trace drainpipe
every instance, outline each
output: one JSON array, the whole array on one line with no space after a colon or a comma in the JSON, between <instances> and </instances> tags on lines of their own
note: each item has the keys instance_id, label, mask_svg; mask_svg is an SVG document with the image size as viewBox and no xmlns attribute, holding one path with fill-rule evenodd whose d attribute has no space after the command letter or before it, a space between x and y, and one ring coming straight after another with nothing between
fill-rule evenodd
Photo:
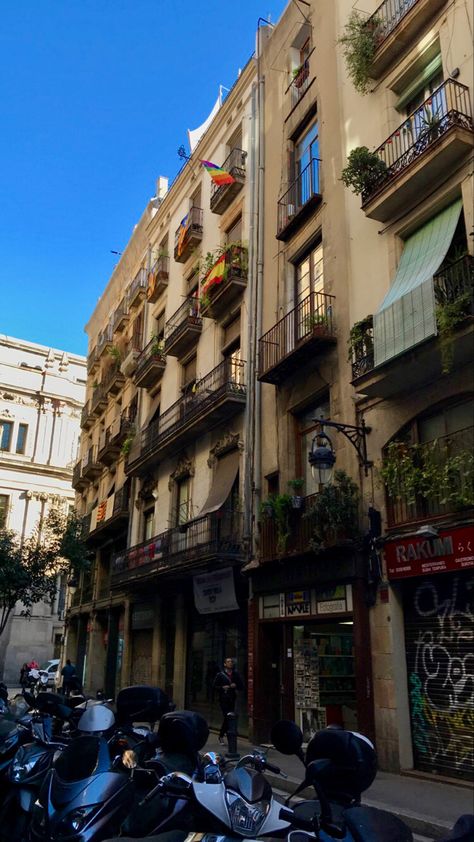
<instances>
[{"instance_id":1,"label":"drainpipe","mask_svg":"<svg viewBox=\"0 0 474 842\"><path fill-rule=\"evenodd\" d=\"M258 49L257 66L258 80L258 129L259 133L258 152L258 182L257 186L258 204L257 262L257 281L255 311L255 417L254 424L255 428L254 467L254 524L257 524L261 493L261 383L257 380L256 371L258 363L257 340L262 334L263 300L264 246L264 194L265 172L265 115L264 111L265 97L265 79L261 69L261 28L258 28ZM254 531L254 551L255 549L255 529Z\"/></svg>"}]
</instances>

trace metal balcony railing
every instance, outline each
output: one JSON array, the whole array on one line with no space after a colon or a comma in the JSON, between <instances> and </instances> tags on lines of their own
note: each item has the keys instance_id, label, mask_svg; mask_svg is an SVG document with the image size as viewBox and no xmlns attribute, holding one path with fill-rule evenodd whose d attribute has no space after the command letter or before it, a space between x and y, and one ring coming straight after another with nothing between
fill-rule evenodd
<instances>
[{"instance_id":1,"label":"metal balcony railing","mask_svg":"<svg viewBox=\"0 0 474 842\"><path fill-rule=\"evenodd\" d=\"M147 286L147 271L143 266L137 273L131 283L128 292L129 307L135 302L138 295L145 295Z\"/></svg>"},{"instance_id":2,"label":"metal balcony railing","mask_svg":"<svg viewBox=\"0 0 474 842\"><path fill-rule=\"evenodd\" d=\"M97 457L98 450L97 445L92 445L87 451L83 457L82 462L82 475L89 469L93 466L97 466L100 467Z\"/></svg>"},{"instance_id":3,"label":"metal balcony railing","mask_svg":"<svg viewBox=\"0 0 474 842\"><path fill-rule=\"evenodd\" d=\"M314 198L319 198L321 194L320 177L320 159L313 158L310 162L301 172L283 196L278 200L278 233L281 233L301 212L306 205Z\"/></svg>"},{"instance_id":4,"label":"metal balcony railing","mask_svg":"<svg viewBox=\"0 0 474 842\"><path fill-rule=\"evenodd\" d=\"M169 275L169 265L170 261L169 256L165 255L159 255L155 261L152 267L152 273L157 275L161 280L167 279Z\"/></svg>"},{"instance_id":5,"label":"metal balcony railing","mask_svg":"<svg viewBox=\"0 0 474 842\"><path fill-rule=\"evenodd\" d=\"M148 568L168 570L180 566L184 568L191 567L208 558L218 556L225 562L230 558L239 558L243 555L242 534L242 513L227 509L222 509L214 513L201 516L165 531L150 540L134 546L122 553L117 554L112 560L112 577L119 577L126 580L127 576L146 575Z\"/></svg>"},{"instance_id":6,"label":"metal balcony railing","mask_svg":"<svg viewBox=\"0 0 474 842\"><path fill-rule=\"evenodd\" d=\"M372 15L368 18L366 26L372 30L375 30L377 46L380 46L383 42L398 25L405 16L419 0L384 0Z\"/></svg>"},{"instance_id":7,"label":"metal balcony railing","mask_svg":"<svg viewBox=\"0 0 474 842\"><path fill-rule=\"evenodd\" d=\"M90 352L87 357L87 372L89 375L94 368L98 362L97 353L97 349L95 346Z\"/></svg>"},{"instance_id":8,"label":"metal balcony railing","mask_svg":"<svg viewBox=\"0 0 474 842\"><path fill-rule=\"evenodd\" d=\"M163 348L163 343L159 340L155 338L152 338L140 353L136 365L136 373L137 377L150 360L154 359L163 363L164 365L166 362L166 357Z\"/></svg>"},{"instance_id":9,"label":"metal balcony railing","mask_svg":"<svg viewBox=\"0 0 474 842\"><path fill-rule=\"evenodd\" d=\"M110 322L103 331L99 334L97 342L97 354L100 355L103 351L106 346L112 344L113 338L113 322Z\"/></svg>"},{"instance_id":10,"label":"metal balcony railing","mask_svg":"<svg viewBox=\"0 0 474 842\"><path fill-rule=\"evenodd\" d=\"M288 523L290 533L284 545L279 545L277 525L274 518L263 518L260 527L260 559L264 561L305 553L311 550L311 540L313 536L315 525L314 517L306 515L317 495L310 495L305 498L304 508L290 511Z\"/></svg>"},{"instance_id":11,"label":"metal balcony railing","mask_svg":"<svg viewBox=\"0 0 474 842\"><path fill-rule=\"evenodd\" d=\"M241 181L245 179L246 171L246 161L247 153L239 148L233 148L228 156L222 165L222 169L229 173L237 180ZM211 208L218 200L218 196L224 192L233 185L218 185L212 181L211 190Z\"/></svg>"},{"instance_id":12,"label":"metal balcony railing","mask_svg":"<svg viewBox=\"0 0 474 842\"><path fill-rule=\"evenodd\" d=\"M128 483L127 483L117 491L114 496L113 516L129 510L130 494L130 487Z\"/></svg>"},{"instance_id":13,"label":"metal balcony railing","mask_svg":"<svg viewBox=\"0 0 474 842\"><path fill-rule=\"evenodd\" d=\"M407 169L412 163L416 161L453 127L459 127L473 131L473 127L469 88L449 78L441 85L415 110L397 128L374 152L385 165L385 169L373 177L370 183L362 193L362 205L366 203Z\"/></svg>"},{"instance_id":14,"label":"metal balcony railing","mask_svg":"<svg viewBox=\"0 0 474 842\"><path fill-rule=\"evenodd\" d=\"M399 444L404 454L408 454L413 465L425 473L435 474L440 477L439 492L430 488L431 493L416 493L414 500L401 483L395 496L387 496L387 517L389 527L394 527L415 521L423 520L452 513L468 506L472 506L472 494L473 473L469 463L474 449L474 426L459 431L422 444L414 445Z\"/></svg>"},{"instance_id":15,"label":"metal balcony railing","mask_svg":"<svg viewBox=\"0 0 474 842\"><path fill-rule=\"evenodd\" d=\"M306 59L304 63L299 67L297 72L291 82L288 89L291 99L291 108L295 107L305 94L310 84L310 76L309 59Z\"/></svg>"},{"instance_id":16,"label":"metal balcony railing","mask_svg":"<svg viewBox=\"0 0 474 842\"><path fill-rule=\"evenodd\" d=\"M304 299L265 334L259 339L259 374L261 375L279 365L282 361L301 349L302 345L312 338L334 338L334 308L335 296L324 293L313 292Z\"/></svg>"},{"instance_id":17,"label":"metal balcony railing","mask_svg":"<svg viewBox=\"0 0 474 842\"><path fill-rule=\"evenodd\" d=\"M102 404L107 402L107 394L103 382L94 388L90 404L90 411L93 412Z\"/></svg>"},{"instance_id":18,"label":"metal balcony railing","mask_svg":"<svg viewBox=\"0 0 474 842\"><path fill-rule=\"evenodd\" d=\"M474 256L467 254L452 263L444 267L433 276L435 296L437 303L442 306L458 302L464 298L466 302L466 315L474 315Z\"/></svg>"},{"instance_id":19,"label":"metal balcony railing","mask_svg":"<svg viewBox=\"0 0 474 842\"><path fill-rule=\"evenodd\" d=\"M83 427L88 423L91 410L90 402L88 401L84 406L81 411L81 420L80 424L82 428Z\"/></svg>"},{"instance_id":20,"label":"metal balcony railing","mask_svg":"<svg viewBox=\"0 0 474 842\"><path fill-rule=\"evenodd\" d=\"M75 488L80 481L82 476L82 461L80 458L76 463L73 468L72 481L72 486Z\"/></svg>"},{"instance_id":21,"label":"metal balcony railing","mask_svg":"<svg viewBox=\"0 0 474 842\"><path fill-rule=\"evenodd\" d=\"M186 251L190 241L194 236L201 237L203 232L203 210L198 207L194 206L190 208L184 223L179 226L175 233L175 239L174 250L175 260L181 258Z\"/></svg>"},{"instance_id":22,"label":"metal balcony railing","mask_svg":"<svg viewBox=\"0 0 474 842\"><path fill-rule=\"evenodd\" d=\"M141 447L140 456L144 456L159 448L162 442L174 435L178 434L180 430L212 408L213 404L219 402L226 396L246 396L246 386L245 380L246 363L240 360L226 359L204 377L195 383L192 389L171 406L155 421L150 424L141 434Z\"/></svg>"},{"instance_id":23,"label":"metal balcony railing","mask_svg":"<svg viewBox=\"0 0 474 842\"><path fill-rule=\"evenodd\" d=\"M113 329L117 330L119 326L122 326L127 321L129 316L128 301L126 297L124 297L119 304L114 313L113 320Z\"/></svg>"},{"instance_id":24,"label":"metal balcony railing","mask_svg":"<svg viewBox=\"0 0 474 842\"><path fill-rule=\"evenodd\" d=\"M202 319L200 313L200 302L198 298L193 297L185 300L181 306L175 312L166 323L164 333L164 337L165 345L171 341L174 334L182 328L188 323L197 326L202 326Z\"/></svg>"}]
</instances>

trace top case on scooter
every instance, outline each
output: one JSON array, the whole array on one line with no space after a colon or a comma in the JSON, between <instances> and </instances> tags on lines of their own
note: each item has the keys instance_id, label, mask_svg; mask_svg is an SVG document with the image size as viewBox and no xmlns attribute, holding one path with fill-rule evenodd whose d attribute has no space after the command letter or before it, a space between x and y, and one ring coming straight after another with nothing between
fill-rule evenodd
<instances>
[{"instance_id":1,"label":"top case on scooter","mask_svg":"<svg viewBox=\"0 0 474 842\"><path fill-rule=\"evenodd\" d=\"M345 823L355 842L391 842L413 842L412 832L399 818L386 811L366 806L359 806L345 810L344 815Z\"/></svg>"}]
</instances>

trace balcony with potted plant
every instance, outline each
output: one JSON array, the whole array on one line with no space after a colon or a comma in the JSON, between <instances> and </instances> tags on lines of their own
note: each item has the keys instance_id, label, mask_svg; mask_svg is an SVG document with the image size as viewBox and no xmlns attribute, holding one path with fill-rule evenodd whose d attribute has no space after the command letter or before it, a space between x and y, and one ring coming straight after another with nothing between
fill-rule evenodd
<instances>
[{"instance_id":1,"label":"balcony with potted plant","mask_svg":"<svg viewBox=\"0 0 474 842\"><path fill-rule=\"evenodd\" d=\"M168 285L169 275L169 256L165 251L159 253L149 272L146 296L149 303L155 303L166 289Z\"/></svg>"},{"instance_id":2,"label":"balcony with potted plant","mask_svg":"<svg viewBox=\"0 0 474 842\"><path fill-rule=\"evenodd\" d=\"M102 382L106 393L114 396L118 394L123 387L125 382L125 378L120 368L122 360L122 352L121 348L115 345L112 345L109 351L110 361L108 367L104 373Z\"/></svg>"},{"instance_id":3,"label":"balcony with potted plant","mask_svg":"<svg viewBox=\"0 0 474 842\"><path fill-rule=\"evenodd\" d=\"M189 211L188 214L184 217L175 233L174 258L176 262L185 263L197 246L201 243L203 235L203 211L200 207L192 206Z\"/></svg>"},{"instance_id":4,"label":"balcony with potted plant","mask_svg":"<svg viewBox=\"0 0 474 842\"><path fill-rule=\"evenodd\" d=\"M218 255L211 255L210 266L206 271L201 286L200 311L202 316L219 319L228 314L230 309L239 299L247 287L248 265L248 250L240 243L233 243L225 246Z\"/></svg>"},{"instance_id":5,"label":"balcony with potted plant","mask_svg":"<svg viewBox=\"0 0 474 842\"><path fill-rule=\"evenodd\" d=\"M133 425L129 420L127 414L123 413L114 419L114 420L102 433L99 440L98 459L103 465L109 466L115 463L119 457L123 443L133 430Z\"/></svg>"},{"instance_id":6,"label":"balcony with potted plant","mask_svg":"<svg viewBox=\"0 0 474 842\"><path fill-rule=\"evenodd\" d=\"M233 148L228 156L222 165L222 169L231 175L234 180L232 183L219 185L213 182L211 186L210 208L213 213L222 214L228 207L241 190L245 182L246 174L246 161L247 153L238 148Z\"/></svg>"},{"instance_id":7,"label":"balcony with potted plant","mask_svg":"<svg viewBox=\"0 0 474 842\"><path fill-rule=\"evenodd\" d=\"M181 357L190 351L197 343L202 331L202 317L200 311L200 301L196 296L185 300L175 313L169 318L165 325L164 338L164 354L177 357Z\"/></svg>"},{"instance_id":8,"label":"balcony with potted plant","mask_svg":"<svg viewBox=\"0 0 474 842\"><path fill-rule=\"evenodd\" d=\"M292 183L289 188L278 201L277 210L277 239L284 241L288 240L303 224L321 203L322 199L320 175L320 159L314 157Z\"/></svg>"},{"instance_id":9,"label":"balcony with potted plant","mask_svg":"<svg viewBox=\"0 0 474 842\"><path fill-rule=\"evenodd\" d=\"M259 339L259 380L277 385L290 376L306 362L336 342L334 318L334 307L335 297L326 293L314 292L304 299Z\"/></svg>"},{"instance_id":10,"label":"balcony with potted plant","mask_svg":"<svg viewBox=\"0 0 474 842\"><path fill-rule=\"evenodd\" d=\"M392 63L399 60L401 54L414 40L417 35L445 4L445 0L384 0L372 15L363 24L374 40L373 56L370 65L370 74L372 78L379 79L382 74L388 70Z\"/></svg>"},{"instance_id":11,"label":"balcony with potted plant","mask_svg":"<svg viewBox=\"0 0 474 842\"><path fill-rule=\"evenodd\" d=\"M155 388L161 381L166 365L166 357L164 353L164 342L155 335L147 344L140 354L138 358L134 375L134 381L136 386L147 389Z\"/></svg>"},{"instance_id":12,"label":"balcony with potted plant","mask_svg":"<svg viewBox=\"0 0 474 842\"><path fill-rule=\"evenodd\" d=\"M432 185L466 158L473 148L473 121L468 88L452 79L448 79L434 91L424 103L412 112L384 142L372 153L365 147L359 147L351 151L341 177L345 185L361 196L363 211L369 218L384 222L426 198L432 190Z\"/></svg>"}]
</instances>

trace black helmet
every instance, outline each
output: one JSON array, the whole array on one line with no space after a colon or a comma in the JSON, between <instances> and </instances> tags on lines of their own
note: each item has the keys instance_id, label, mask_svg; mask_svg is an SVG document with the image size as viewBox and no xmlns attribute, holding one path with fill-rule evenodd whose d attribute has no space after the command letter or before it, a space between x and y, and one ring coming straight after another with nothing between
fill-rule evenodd
<instances>
[{"instance_id":1,"label":"black helmet","mask_svg":"<svg viewBox=\"0 0 474 842\"><path fill-rule=\"evenodd\" d=\"M181 710L167 713L161 718L158 731L159 744L162 750L167 753L182 753L186 754L198 752L206 744L209 734L209 729L206 720L199 714L191 711Z\"/></svg>"},{"instance_id":2,"label":"black helmet","mask_svg":"<svg viewBox=\"0 0 474 842\"><path fill-rule=\"evenodd\" d=\"M306 764L318 759L328 759L331 763L318 774L318 780L329 799L345 805L359 800L361 793L367 789L375 779L377 768L377 760L375 750L369 739L358 733L341 729L327 728L316 733L311 739L308 745L306 755Z\"/></svg>"}]
</instances>

